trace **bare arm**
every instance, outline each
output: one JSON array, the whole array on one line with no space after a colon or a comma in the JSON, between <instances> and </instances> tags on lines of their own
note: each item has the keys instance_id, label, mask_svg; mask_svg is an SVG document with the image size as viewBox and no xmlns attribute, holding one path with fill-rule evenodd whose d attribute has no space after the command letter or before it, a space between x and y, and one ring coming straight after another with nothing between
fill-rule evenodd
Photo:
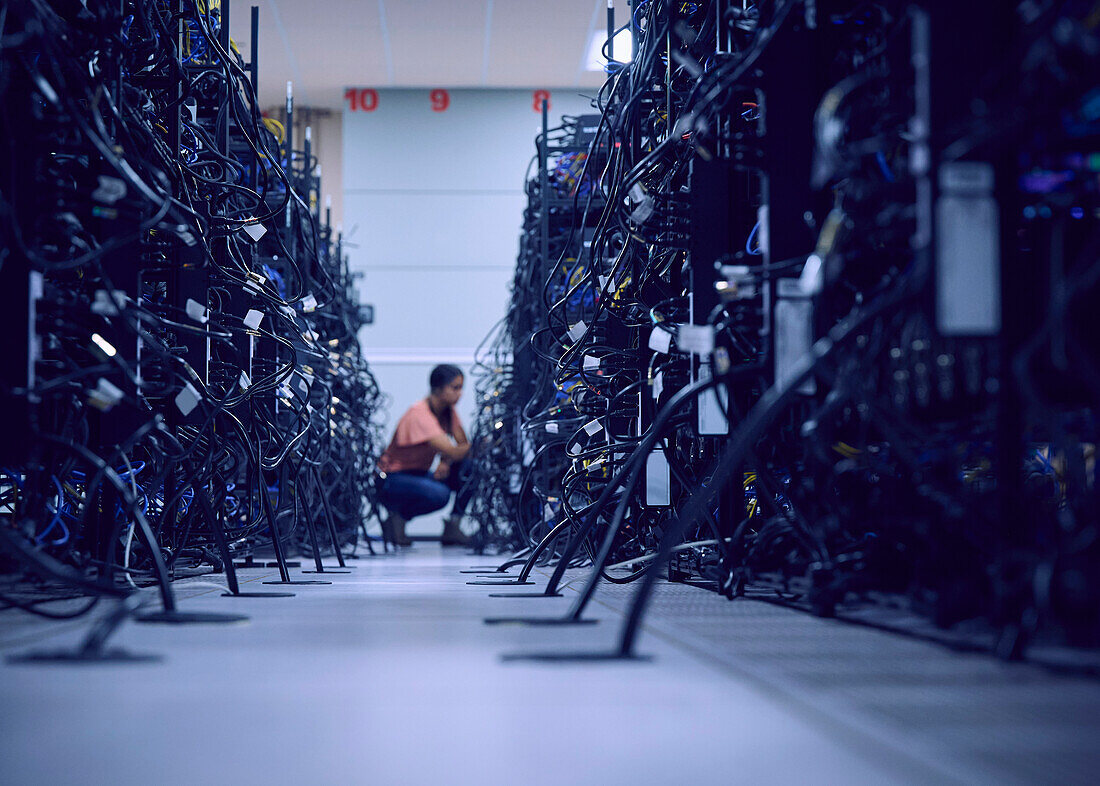
<instances>
[{"instance_id":1,"label":"bare arm","mask_svg":"<svg viewBox=\"0 0 1100 786\"><path fill-rule=\"evenodd\" d=\"M468 453L470 446L468 442L462 444L456 445L451 442L446 435L439 435L428 440L428 444L438 453L450 461L455 462L462 460Z\"/></svg>"}]
</instances>

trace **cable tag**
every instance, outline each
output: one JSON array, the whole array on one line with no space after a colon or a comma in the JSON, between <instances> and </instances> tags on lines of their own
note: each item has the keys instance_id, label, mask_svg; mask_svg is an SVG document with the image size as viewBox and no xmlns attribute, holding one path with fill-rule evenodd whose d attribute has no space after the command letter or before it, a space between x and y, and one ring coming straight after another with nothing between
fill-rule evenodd
<instances>
[{"instance_id":1,"label":"cable tag","mask_svg":"<svg viewBox=\"0 0 1100 786\"><path fill-rule=\"evenodd\" d=\"M254 242L258 242L266 233L267 229L262 223L257 222L246 224L242 227L242 231Z\"/></svg>"},{"instance_id":2,"label":"cable tag","mask_svg":"<svg viewBox=\"0 0 1100 786\"><path fill-rule=\"evenodd\" d=\"M582 450L582 445L578 442L570 446L568 450L568 454L572 456L578 456Z\"/></svg>"},{"instance_id":3,"label":"cable tag","mask_svg":"<svg viewBox=\"0 0 1100 786\"><path fill-rule=\"evenodd\" d=\"M113 205L127 195L127 188L126 184L123 180L110 176L100 175L98 178L98 187L93 191L91 195L93 199L102 204Z\"/></svg>"},{"instance_id":4,"label":"cable tag","mask_svg":"<svg viewBox=\"0 0 1100 786\"><path fill-rule=\"evenodd\" d=\"M124 392L119 388L104 378L99 378L95 389L88 392L87 403L91 406L102 412L108 412L124 398Z\"/></svg>"},{"instance_id":5,"label":"cable tag","mask_svg":"<svg viewBox=\"0 0 1100 786\"><path fill-rule=\"evenodd\" d=\"M192 384L188 382L184 386L174 399L175 404L179 411L185 416L189 415L197 406L202 399L202 395L198 391Z\"/></svg>"},{"instance_id":6,"label":"cable tag","mask_svg":"<svg viewBox=\"0 0 1100 786\"><path fill-rule=\"evenodd\" d=\"M600 358L595 356L585 355L583 362L583 368L586 370L592 370L599 369L601 362Z\"/></svg>"},{"instance_id":7,"label":"cable tag","mask_svg":"<svg viewBox=\"0 0 1100 786\"><path fill-rule=\"evenodd\" d=\"M545 429L548 433L555 434L559 434L559 424L556 422L549 422L545 424Z\"/></svg>"},{"instance_id":8,"label":"cable tag","mask_svg":"<svg viewBox=\"0 0 1100 786\"><path fill-rule=\"evenodd\" d=\"M637 224L641 224L647 221L655 212L654 200L647 196L644 201L633 210L630 215L630 220Z\"/></svg>"},{"instance_id":9,"label":"cable tag","mask_svg":"<svg viewBox=\"0 0 1100 786\"><path fill-rule=\"evenodd\" d=\"M126 298L126 293L122 290L114 290L110 291L102 289L95 291L93 302L91 305L91 311L96 314L102 316L117 316L125 306Z\"/></svg>"},{"instance_id":10,"label":"cable tag","mask_svg":"<svg viewBox=\"0 0 1100 786\"><path fill-rule=\"evenodd\" d=\"M590 436L593 436L603 430L603 428L598 419L594 419L583 427L585 432Z\"/></svg>"},{"instance_id":11,"label":"cable tag","mask_svg":"<svg viewBox=\"0 0 1100 786\"><path fill-rule=\"evenodd\" d=\"M254 294L260 294L262 285L266 284L267 280L264 276L251 272L247 274L247 279L244 285L244 289Z\"/></svg>"},{"instance_id":12,"label":"cable tag","mask_svg":"<svg viewBox=\"0 0 1100 786\"><path fill-rule=\"evenodd\" d=\"M206 307L194 300L189 298L186 302L185 307L186 314L193 320L201 324L208 322L208 311Z\"/></svg>"},{"instance_id":13,"label":"cable tag","mask_svg":"<svg viewBox=\"0 0 1100 786\"><path fill-rule=\"evenodd\" d=\"M683 324L679 326L677 337L677 348L701 356L709 356L714 350L714 331L710 326Z\"/></svg>"},{"instance_id":14,"label":"cable tag","mask_svg":"<svg viewBox=\"0 0 1100 786\"><path fill-rule=\"evenodd\" d=\"M652 330L649 337L648 344L649 348L664 355L669 353L673 336L670 332L656 324Z\"/></svg>"},{"instance_id":15,"label":"cable tag","mask_svg":"<svg viewBox=\"0 0 1100 786\"><path fill-rule=\"evenodd\" d=\"M580 341L588 330L588 327L584 321L579 321L569 328L568 335L575 342Z\"/></svg>"},{"instance_id":16,"label":"cable tag","mask_svg":"<svg viewBox=\"0 0 1100 786\"><path fill-rule=\"evenodd\" d=\"M251 385L251 381L246 372L241 371L238 381L240 387L242 391L246 391Z\"/></svg>"},{"instance_id":17,"label":"cable tag","mask_svg":"<svg viewBox=\"0 0 1100 786\"><path fill-rule=\"evenodd\" d=\"M264 316L263 312L253 309L249 309L246 314L243 320L245 326L252 330L257 330L262 322Z\"/></svg>"},{"instance_id":18,"label":"cable tag","mask_svg":"<svg viewBox=\"0 0 1100 786\"><path fill-rule=\"evenodd\" d=\"M308 293L301 301L302 309L304 313L311 313L317 309L318 302L312 293Z\"/></svg>"},{"instance_id":19,"label":"cable tag","mask_svg":"<svg viewBox=\"0 0 1100 786\"><path fill-rule=\"evenodd\" d=\"M653 378L652 383L652 394L654 401L659 399L663 392L663 371L659 371Z\"/></svg>"}]
</instances>

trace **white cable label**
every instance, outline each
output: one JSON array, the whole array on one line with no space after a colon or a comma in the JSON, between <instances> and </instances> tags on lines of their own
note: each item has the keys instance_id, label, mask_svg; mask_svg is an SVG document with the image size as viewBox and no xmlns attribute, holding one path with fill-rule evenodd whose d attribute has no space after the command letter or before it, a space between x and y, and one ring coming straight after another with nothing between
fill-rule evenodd
<instances>
[{"instance_id":1,"label":"white cable label","mask_svg":"<svg viewBox=\"0 0 1100 786\"><path fill-rule=\"evenodd\" d=\"M648 344L649 348L657 352L664 354L668 354L670 350L672 338L672 334L658 325L652 329L649 337Z\"/></svg>"},{"instance_id":2,"label":"white cable label","mask_svg":"<svg viewBox=\"0 0 1100 786\"><path fill-rule=\"evenodd\" d=\"M179 393L175 397L174 402L179 411L185 416L189 415L197 406L202 399L201 395L195 387L190 383L186 383Z\"/></svg>"},{"instance_id":3,"label":"white cable label","mask_svg":"<svg viewBox=\"0 0 1100 786\"><path fill-rule=\"evenodd\" d=\"M185 306L185 310L188 316L194 321L204 324L208 321L208 312L206 307L194 300L189 298L186 302Z\"/></svg>"},{"instance_id":4,"label":"white cable label","mask_svg":"<svg viewBox=\"0 0 1100 786\"><path fill-rule=\"evenodd\" d=\"M679 327L677 338L677 345L679 349L701 356L709 356L714 350L714 330L709 326L684 324Z\"/></svg>"}]
</instances>

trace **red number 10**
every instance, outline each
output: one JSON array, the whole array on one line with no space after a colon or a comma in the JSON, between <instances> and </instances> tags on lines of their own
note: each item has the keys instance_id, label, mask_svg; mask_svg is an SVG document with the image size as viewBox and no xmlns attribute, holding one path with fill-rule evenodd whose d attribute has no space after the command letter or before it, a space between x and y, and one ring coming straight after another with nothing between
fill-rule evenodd
<instances>
[{"instance_id":1,"label":"red number 10","mask_svg":"<svg viewBox=\"0 0 1100 786\"><path fill-rule=\"evenodd\" d=\"M362 89L350 88L345 91L344 97L349 103L349 107L351 111L363 111L370 112L374 111L378 108L379 100L379 95L377 90L373 89Z\"/></svg>"}]
</instances>

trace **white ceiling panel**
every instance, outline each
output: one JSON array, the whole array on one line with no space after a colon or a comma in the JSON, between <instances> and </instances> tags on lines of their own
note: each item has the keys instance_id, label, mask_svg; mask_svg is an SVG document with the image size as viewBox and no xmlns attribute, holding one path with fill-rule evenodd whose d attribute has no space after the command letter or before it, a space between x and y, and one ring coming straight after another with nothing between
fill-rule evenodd
<instances>
[{"instance_id":1,"label":"white ceiling panel","mask_svg":"<svg viewBox=\"0 0 1100 786\"><path fill-rule=\"evenodd\" d=\"M321 108L342 108L344 87L598 87L604 75L583 70L583 60L592 31L606 27L606 0L256 0L260 11L259 43L260 95L262 106L281 105L287 80L295 83L295 103ZM249 3L232 2L230 28L235 41L247 60L250 43ZM627 0L615 0L618 23L626 22Z\"/></svg>"}]
</instances>

